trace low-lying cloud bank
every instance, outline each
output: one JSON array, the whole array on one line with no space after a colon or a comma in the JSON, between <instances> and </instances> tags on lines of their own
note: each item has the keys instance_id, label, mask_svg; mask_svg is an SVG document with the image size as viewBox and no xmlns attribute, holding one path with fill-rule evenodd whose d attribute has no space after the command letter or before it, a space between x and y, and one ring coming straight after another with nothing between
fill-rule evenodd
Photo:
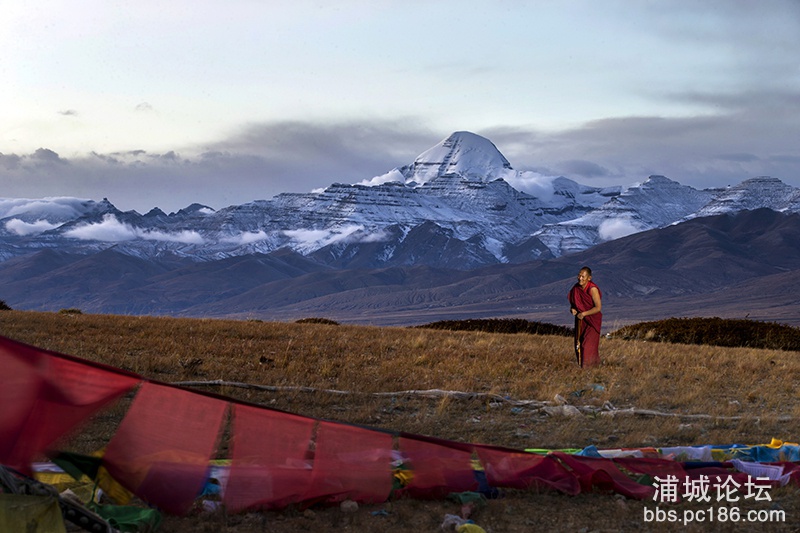
<instances>
[{"instance_id":1,"label":"low-lying cloud bank","mask_svg":"<svg viewBox=\"0 0 800 533\"><path fill-rule=\"evenodd\" d=\"M336 243L347 242L345 243L358 242L364 243L385 241L387 237L385 233L381 231L369 231L363 225L353 224L322 229L306 229L284 230L283 234L291 239L297 244L294 248L302 252L306 252Z\"/></svg>"},{"instance_id":2,"label":"low-lying cloud bank","mask_svg":"<svg viewBox=\"0 0 800 533\"><path fill-rule=\"evenodd\" d=\"M82 225L65 231L64 235L69 238L84 240L94 240L106 242L124 242L138 239L200 245L205 242L200 234L194 231L185 230L177 233L168 233L159 231L137 228L121 222L111 214L106 214L101 222Z\"/></svg>"},{"instance_id":3,"label":"low-lying cloud bank","mask_svg":"<svg viewBox=\"0 0 800 533\"><path fill-rule=\"evenodd\" d=\"M639 227L630 220L622 218L604 220L598 227L598 233L601 240L608 241L617 239L642 231Z\"/></svg>"},{"instance_id":4,"label":"low-lying cloud bank","mask_svg":"<svg viewBox=\"0 0 800 533\"><path fill-rule=\"evenodd\" d=\"M5 227L10 232L20 236L39 234L55 228L59 226L59 224L53 224L45 220L40 220L30 223L15 218L6 222Z\"/></svg>"},{"instance_id":5,"label":"low-lying cloud bank","mask_svg":"<svg viewBox=\"0 0 800 533\"><path fill-rule=\"evenodd\" d=\"M11 217L19 217L29 222L36 220L44 220L52 222L71 220L85 213L95 205L94 201L87 199L71 197L48 197L34 198L0 198L0 219Z\"/></svg>"}]
</instances>

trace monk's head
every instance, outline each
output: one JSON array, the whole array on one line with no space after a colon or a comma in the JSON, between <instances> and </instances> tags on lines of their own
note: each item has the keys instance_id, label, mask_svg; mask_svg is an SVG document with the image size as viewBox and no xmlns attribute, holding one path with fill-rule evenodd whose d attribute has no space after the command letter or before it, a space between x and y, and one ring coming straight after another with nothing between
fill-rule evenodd
<instances>
[{"instance_id":1,"label":"monk's head","mask_svg":"<svg viewBox=\"0 0 800 533\"><path fill-rule=\"evenodd\" d=\"M581 287L585 287L588 282L592 280L592 271L588 266L584 266L579 272L578 277L578 282Z\"/></svg>"}]
</instances>

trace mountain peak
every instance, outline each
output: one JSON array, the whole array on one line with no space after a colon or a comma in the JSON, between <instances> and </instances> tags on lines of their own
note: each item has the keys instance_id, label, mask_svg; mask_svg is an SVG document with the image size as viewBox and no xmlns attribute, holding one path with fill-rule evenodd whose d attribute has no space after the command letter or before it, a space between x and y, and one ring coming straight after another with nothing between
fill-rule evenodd
<instances>
[{"instance_id":1,"label":"mountain peak","mask_svg":"<svg viewBox=\"0 0 800 533\"><path fill-rule=\"evenodd\" d=\"M197 213L204 214L209 214L214 212L214 209L202 204L198 203L192 203L192 204L178 211L178 214L184 215L188 215Z\"/></svg>"},{"instance_id":2,"label":"mountain peak","mask_svg":"<svg viewBox=\"0 0 800 533\"><path fill-rule=\"evenodd\" d=\"M792 212L797 209L798 201L800 197L800 189L787 184L777 178L766 176L759 176L746 180L735 186L727 188L691 217L698 217L711 216L724 213L758 209L766 207L776 211L788 211Z\"/></svg>"},{"instance_id":3,"label":"mountain peak","mask_svg":"<svg viewBox=\"0 0 800 533\"><path fill-rule=\"evenodd\" d=\"M445 175L458 175L466 179L480 181L489 181L502 176L508 171L513 170L509 162L489 139L467 131L456 131L436 145L419 155L412 164L399 169L408 182L424 183L434 178Z\"/></svg>"},{"instance_id":4,"label":"mountain peak","mask_svg":"<svg viewBox=\"0 0 800 533\"><path fill-rule=\"evenodd\" d=\"M654 184L663 183L661 184L668 183L675 183L674 181L662 175L650 175L645 182L647 183Z\"/></svg>"}]
</instances>

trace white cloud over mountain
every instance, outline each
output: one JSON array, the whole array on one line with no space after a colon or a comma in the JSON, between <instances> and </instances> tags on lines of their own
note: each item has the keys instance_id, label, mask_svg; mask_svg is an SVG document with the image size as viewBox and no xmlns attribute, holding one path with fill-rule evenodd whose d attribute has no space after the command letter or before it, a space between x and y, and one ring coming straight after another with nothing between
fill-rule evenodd
<instances>
[{"instance_id":1,"label":"white cloud over mountain","mask_svg":"<svg viewBox=\"0 0 800 533\"><path fill-rule=\"evenodd\" d=\"M86 212L87 204L90 200L72 197L46 197L37 199L23 198L0 198L0 218L19 216L26 219L32 217L37 220L41 219L50 221L65 220L70 220Z\"/></svg>"},{"instance_id":2,"label":"white cloud over mountain","mask_svg":"<svg viewBox=\"0 0 800 533\"><path fill-rule=\"evenodd\" d=\"M618 239L641 231L641 229L629 219L621 218L611 219L601 222L598 227L598 233L601 240L606 241Z\"/></svg>"},{"instance_id":3,"label":"white cloud over mountain","mask_svg":"<svg viewBox=\"0 0 800 533\"><path fill-rule=\"evenodd\" d=\"M243 245L250 244L266 240L269 236L262 230L255 232L245 232L237 234L237 235L222 239L222 241L236 245Z\"/></svg>"},{"instance_id":4,"label":"white cloud over mountain","mask_svg":"<svg viewBox=\"0 0 800 533\"><path fill-rule=\"evenodd\" d=\"M284 230L283 233L297 243L295 249L301 251L316 249L321 246L325 246L339 242L347 241L355 237L366 228L362 225L351 224L347 225L323 229L306 229ZM353 240L362 241L361 237ZM369 239L375 238L369 235Z\"/></svg>"},{"instance_id":5,"label":"white cloud over mountain","mask_svg":"<svg viewBox=\"0 0 800 533\"><path fill-rule=\"evenodd\" d=\"M25 222L19 219L12 219L6 222L5 226L7 230L15 234L22 236L37 234L58 227L58 224L54 224L50 223L46 220L38 220L31 223Z\"/></svg>"},{"instance_id":6,"label":"white cloud over mountain","mask_svg":"<svg viewBox=\"0 0 800 533\"><path fill-rule=\"evenodd\" d=\"M186 230L174 233L170 233L154 230L144 230L121 222L111 214L106 214L101 222L81 225L65 231L64 235L69 238L84 240L94 240L108 242L121 242L139 239L157 241L191 244L203 244L204 240L200 234L195 231Z\"/></svg>"}]
</instances>

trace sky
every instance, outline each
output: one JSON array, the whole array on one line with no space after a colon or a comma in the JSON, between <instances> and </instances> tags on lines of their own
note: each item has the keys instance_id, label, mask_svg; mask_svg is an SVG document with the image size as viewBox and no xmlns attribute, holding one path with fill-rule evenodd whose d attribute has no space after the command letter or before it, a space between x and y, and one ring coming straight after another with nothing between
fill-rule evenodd
<instances>
[{"instance_id":1,"label":"sky","mask_svg":"<svg viewBox=\"0 0 800 533\"><path fill-rule=\"evenodd\" d=\"M490 139L516 169L569 178L591 186L630 185L656 173L697 188L722 187L764 174L800 187L800 0L692 0L337 0L191 0L84 0L78 4L65 0L0 0L0 198L75 197L110 201L120 209L144 213L156 206L169 213L197 202L215 209L269 198L282 192L306 192L335 183L359 183L406 164L454 131L470 131Z\"/></svg>"}]
</instances>

